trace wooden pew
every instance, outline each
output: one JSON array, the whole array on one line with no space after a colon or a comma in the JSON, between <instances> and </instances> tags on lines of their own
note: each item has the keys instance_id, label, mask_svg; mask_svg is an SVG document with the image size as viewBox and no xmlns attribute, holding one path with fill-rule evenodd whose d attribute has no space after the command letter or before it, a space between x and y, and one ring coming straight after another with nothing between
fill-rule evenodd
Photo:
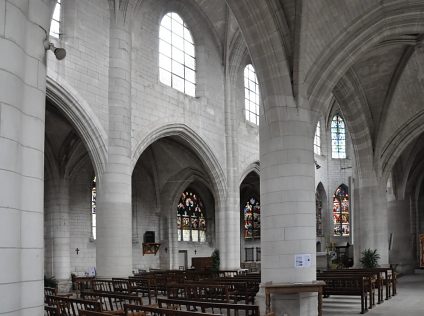
<instances>
[{"instance_id":1,"label":"wooden pew","mask_svg":"<svg viewBox=\"0 0 424 316\"><path fill-rule=\"evenodd\" d=\"M152 299L154 298L157 303L158 290L157 292L156 280L152 277L154 276L150 276L144 275L146 276L139 276L129 277L130 285L131 283L131 288L138 294L139 294L144 297L147 296L149 301L149 304L152 304Z\"/></svg>"},{"instance_id":2,"label":"wooden pew","mask_svg":"<svg viewBox=\"0 0 424 316\"><path fill-rule=\"evenodd\" d=\"M214 313L218 313L226 315L239 315L260 316L259 306L255 305L245 304L238 304L220 303L214 302L196 301L184 300L166 299L158 298L158 304L160 308L168 308L180 310L195 311L199 310L203 313L209 312Z\"/></svg>"},{"instance_id":3,"label":"wooden pew","mask_svg":"<svg viewBox=\"0 0 424 316\"><path fill-rule=\"evenodd\" d=\"M108 279L94 279L92 282L92 287L93 291L100 292L114 292L114 288L113 281Z\"/></svg>"},{"instance_id":4,"label":"wooden pew","mask_svg":"<svg viewBox=\"0 0 424 316\"><path fill-rule=\"evenodd\" d=\"M104 316L117 315L113 313L104 312L100 312L88 311L80 310L79 313L80 316Z\"/></svg>"},{"instance_id":5,"label":"wooden pew","mask_svg":"<svg viewBox=\"0 0 424 316\"><path fill-rule=\"evenodd\" d=\"M157 316L215 316L220 314L201 313L192 311L185 311L169 309L162 308L149 306L145 306L131 305L125 304L125 316L148 316L152 315Z\"/></svg>"},{"instance_id":6,"label":"wooden pew","mask_svg":"<svg viewBox=\"0 0 424 316\"><path fill-rule=\"evenodd\" d=\"M168 286L168 292L167 294L169 299L188 299L197 301L201 301L222 302L229 303L230 298L229 295L229 290L228 286L215 284L186 283L182 284L176 284Z\"/></svg>"},{"instance_id":7,"label":"wooden pew","mask_svg":"<svg viewBox=\"0 0 424 316\"><path fill-rule=\"evenodd\" d=\"M59 308L61 316L77 316L79 315L78 311L81 310L95 311L100 312L101 310L101 303L96 301L92 301L73 298L70 298L58 296L54 296L46 295L46 299L48 306L55 306Z\"/></svg>"},{"instance_id":8,"label":"wooden pew","mask_svg":"<svg viewBox=\"0 0 424 316\"><path fill-rule=\"evenodd\" d=\"M324 297L331 295L346 295L361 296L361 314L365 313L368 310L367 305L367 299L366 278L360 275L342 276L337 276L321 275L317 275L317 280L323 280L326 284L323 291Z\"/></svg>"},{"instance_id":9,"label":"wooden pew","mask_svg":"<svg viewBox=\"0 0 424 316\"><path fill-rule=\"evenodd\" d=\"M136 295L125 294L119 293L113 292L115 293L107 292L81 292L81 298L85 300L96 301L101 302L101 310L107 312L111 311L112 312L123 314L124 310L124 304L143 305L142 298Z\"/></svg>"},{"instance_id":10,"label":"wooden pew","mask_svg":"<svg viewBox=\"0 0 424 316\"><path fill-rule=\"evenodd\" d=\"M374 272L364 271L357 271L351 272L346 270L340 269L342 270L331 270L322 272L317 274L319 276L330 276L341 277L360 276L364 277L365 281L365 288L369 295L369 308L371 309L375 304L375 291L377 288L378 294L378 303L382 303L382 291L383 285L380 278L378 277L378 273Z\"/></svg>"},{"instance_id":11,"label":"wooden pew","mask_svg":"<svg viewBox=\"0 0 424 316\"><path fill-rule=\"evenodd\" d=\"M60 311L58 306L44 306L45 314L45 315L50 316L60 316Z\"/></svg>"}]
</instances>

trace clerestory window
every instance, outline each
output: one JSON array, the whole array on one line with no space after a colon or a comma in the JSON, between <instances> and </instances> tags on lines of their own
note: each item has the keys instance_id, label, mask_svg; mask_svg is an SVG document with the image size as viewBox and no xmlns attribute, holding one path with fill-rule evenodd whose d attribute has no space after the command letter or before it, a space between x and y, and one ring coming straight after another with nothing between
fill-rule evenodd
<instances>
[{"instance_id":1,"label":"clerestory window","mask_svg":"<svg viewBox=\"0 0 424 316\"><path fill-rule=\"evenodd\" d=\"M162 19L159 32L159 78L161 82L173 88L190 96L194 97L196 88L196 71L195 48L192 36L187 26L180 16L177 13L171 12L165 15Z\"/></svg>"},{"instance_id":2,"label":"clerestory window","mask_svg":"<svg viewBox=\"0 0 424 316\"><path fill-rule=\"evenodd\" d=\"M259 126L259 97L260 99L258 82L254 67L249 63L244 70L245 104L245 114L246 120Z\"/></svg>"},{"instance_id":3,"label":"clerestory window","mask_svg":"<svg viewBox=\"0 0 424 316\"><path fill-rule=\"evenodd\" d=\"M342 159L346 158L346 133L345 124L343 118L338 114L333 117L331 124L331 128L332 150L332 158L335 158Z\"/></svg>"},{"instance_id":4,"label":"clerestory window","mask_svg":"<svg viewBox=\"0 0 424 316\"><path fill-rule=\"evenodd\" d=\"M53 14L50 27L50 36L57 38L59 38L60 34L61 24L61 4L62 0L57 0L53 13Z\"/></svg>"}]
</instances>

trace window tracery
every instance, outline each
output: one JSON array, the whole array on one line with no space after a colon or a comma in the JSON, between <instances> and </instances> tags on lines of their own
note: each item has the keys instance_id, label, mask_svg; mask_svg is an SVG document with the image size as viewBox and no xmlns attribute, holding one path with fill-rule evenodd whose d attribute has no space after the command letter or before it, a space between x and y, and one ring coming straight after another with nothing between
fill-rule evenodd
<instances>
[{"instance_id":1,"label":"window tracery","mask_svg":"<svg viewBox=\"0 0 424 316\"><path fill-rule=\"evenodd\" d=\"M244 237L246 239L255 239L260 238L260 229L261 225L260 210L260 204L258 199L251 197L246 203L242 211L243 211Z\"/></svg>"},{"instance_id":2,"label":"window tracery","mask_svg":"<svg viewBox=\"0 0 424 316\"><path fill-rule=\"evenodd\" d=\"M348 189L344 184L338 187L333 196L333 214L334 232L334 236L350 236L350 221L349 198Z\"/></svg>"},{"instance_id":3,"label":"window tracery","mask_svg":"<svg viewBox=\"0 0 424 316\"><path fill-rule=\"evenodd\" d=\"M333 117L331 124L332 151L332 158L338 158L342 159L346 158L346 133L345 124L343 118L338 114Z\"/></svg>"},{"instance_id":4,"label":"window tracery","mask_svg":"<svg viewBox=\"0 0 424 316\"><path fill-rule=\"evenodd\" d=\"M254 67L249 63L244 70L244 76L245 98L245 112L246 120L255 124L259 126L259 97L260 99L258 82Z\"/></svg>"},{"instance_id":5,"label":"window tracery","mask_svg":"<svg viewBox=\"0 0 424 316\"><path fill-rule=\"evenodd\" d=\"M206 242L206 221L204 205L199 195L190 189L186 189L181 195L177 208L177 221L178 241L183 241Z\"/></svg>"},{"instance_id":6,"label":"window tracery","mask_svg":"<svg viewBox=\"0 0 424 316\"><path fill-rule=\"evenodd\" d=\"M63 0L57 0L53 13L53 14L50 27L50 36L57 38L61 37L60 36L61 18L61 1Z\"/></svg>"}]
</instances>

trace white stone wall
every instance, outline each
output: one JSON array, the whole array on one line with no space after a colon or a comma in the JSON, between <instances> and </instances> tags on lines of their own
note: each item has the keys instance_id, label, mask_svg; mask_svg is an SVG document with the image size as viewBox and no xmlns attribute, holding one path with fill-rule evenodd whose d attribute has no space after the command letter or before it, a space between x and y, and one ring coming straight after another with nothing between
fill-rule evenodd
<instances>
[{"instance_id":1,"label":"white stone wall","mask_svg":"<svg viewBox=\"0 0 424 316\"><path fill-rule=\"evenodd\" d=\"M132 129L132 144L133 152L151 131L173 123L186 125L201 137L211 149L222 168L226 166L224 123L224 77L221 54L209 25L196 14L196 8L188 6L175 7L171 3L145 2L137 12L132 27L131 75ZM67 58L61 62L56 61L52 53L48 55L48 74L53 80L77 93L78 99L88 103L106 131L108 126L108 87L109 19L110 15L108 5L102 1L85 2L67 1L63 6L62 36L59 40L51 39L57 45L67 49ZM183 17L191 30L196 45L197 71L197 90L195 98L187 96L159 82L158 75L158 34L160 18L169 10L176 11ZM91 231L90 204L86 202L86 192L77 186L71 186L71 271L81 274L94 264L96 242L90 241ZM259 159L258 140L258 127L244 121L244 95L243 76L245 62L240 67L233 100L236 108L236 131L239 136L238 147L239 157L232 157L238 169L239 178L248 166ZM166 262L170 257L166 255L142 256L142 237L145 230L165 231L157 213L152 213L152 201L140 200L138 196L133 202L137 203L137 215L132 217L138 222L133 227L133 267L143 269L160 266L159 261ZM188 250L189 261L196 248L197 256L210 255L215 245L205 247L187 244L183 248ZM79 255L75 251L76 247L80 250Z\"/></svg>"}]
</instances>

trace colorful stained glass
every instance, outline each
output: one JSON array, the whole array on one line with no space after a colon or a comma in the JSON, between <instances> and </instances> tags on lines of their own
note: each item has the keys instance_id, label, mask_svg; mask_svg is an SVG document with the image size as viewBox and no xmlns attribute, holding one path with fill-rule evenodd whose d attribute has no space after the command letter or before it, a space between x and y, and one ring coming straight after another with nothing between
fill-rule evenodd
<instances>
[{"instance_id":1,"label":"colorful stained glass","mask_svg":"<svg viewBox=\"0 0 424 316\"><path fill-rule=\"evenodd\" d=\"M252 197L246 203L243 209L244 232L244 239L251 239L260 238L260 205L259 201Z\"/></svg>"},{"instance_id":2,"label":"colorful stained glass","mask_svg":"<svg viewBox=\"0 0 424 316\"><path fill-rule=\"evenodd\" d=\"M182 194L177 207L177 219L178 241L185 241L206 242L206 219L204 213L204 207L199 195L190 190L185 190Z\"/></svg>"},{"instance_id":3,"label":"colorful stained glass","mask_svg":"<svg viewBox=\"0 0 424 316\"><path fill-rule=\"evenodd\" d=\"M334 234L336 236L350 236L350 224L349 201L348 189L345 185L341 185L336 191L333 196L333 212Z\"/></svg>"},{"instance_id":4,"label":"colorful stained glass","mask_svg":"<svg viewBox=\"0 0 424 316\"><path fill-rule=\"evenodd\" d=\"M316 193L316 233L317 237L322 237L323 235L323 230L322 211L322 202L320 197L318 193Z\"/></svg>"},{"instance_id":5,"label":"colorful stained glass","mask_svg":"<svg viewBox=\"0 0 424 316\"><path fill-rule=\"evenodd\" d=\"M96 237L96 178L95 176L92 183L91 194L91 212L92 230L92 237L95 241Z\"/></svg>"},{"instance_id":6,"label":"colorful stained glass","mask_svg":"<svg viewBox=\"0 0 424 316\"><path fill-rule=\"evenodd\" d=\"M332 158L338 158L342 159L346 158L346 135L345 124L342 117L338 114L333 117L331 125L332 152Z\"/></svg>"}]
</instances>

